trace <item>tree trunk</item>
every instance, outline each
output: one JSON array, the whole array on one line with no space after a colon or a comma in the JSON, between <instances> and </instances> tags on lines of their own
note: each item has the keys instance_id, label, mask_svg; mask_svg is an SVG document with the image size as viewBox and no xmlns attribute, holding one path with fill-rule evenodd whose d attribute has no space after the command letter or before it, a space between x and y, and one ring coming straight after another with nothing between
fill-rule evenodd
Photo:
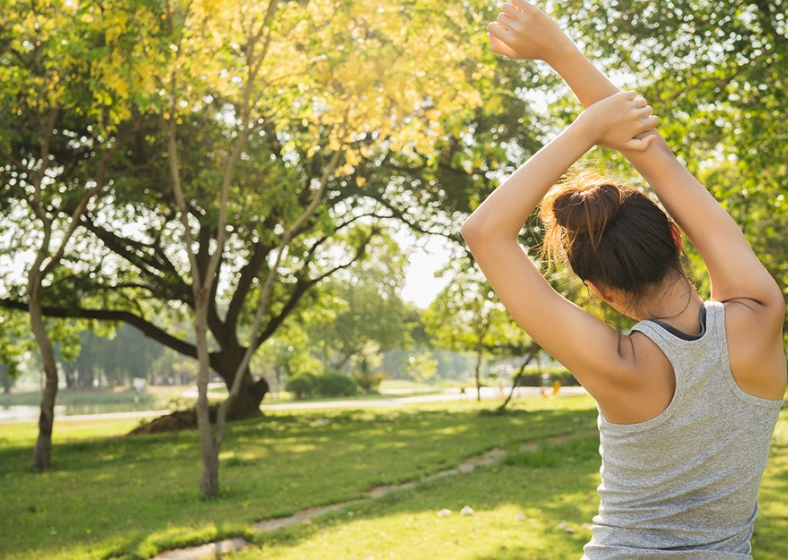
<instances>
[{"instance_id":1,"label":"tree trunk","mask_svg":"<svg viewBox=\"0 0 788 560\"><path fill-rule=\"evenodd\" d=\"M481 396L480 392L481 388L480 377L480 373L483 357L483 351L480 343L478 346L476 356L477 356L475 368L475 377L477 392L477 402L481 400Z\"/></svg>"},{"instance_id":2,"label":"tree trunk","mask_svg":"<svg viewBox=\"0 0 788 560\"><path fill-rule=\"evenodd\" d=\"M207 299L205 291L197 289L195 293L195 330L199 369L197 379L198 397L196 411L203 466L203 472L199 490L204 499L213 499L217 496L219 487L218 455L219 451L217 447L210 419L210 414L207 393L211 367L207 336Z\"/></svg>"},{"instance_id":3,"label":"tree trunk","mask_svg":"<svg viewBox=\"0 0 788 560\"><path fill-rule=\"evenodd\" d=\"M520 380L524 374L527 366L532 360L539 350L539 348L535 343L531 345L532 349L527 353L522 363L518 372L513 380L511 389L507 397L497 410L497 412L502 413L504 412L506 407L512 398Z\"/></svg>"},{"instance_id":4,"label":"tree trunk","mask_svg":"<svg viewBox=\"0 0 788 560\"><path fill-rule=\"evenodd\" d=\"M72 390L78 388L78 373L76 368L73 363L63 363L64 374L65 374L66 389Z\"/></svg>"},{"instance_id":5,"label":"tree trunk","mask_svg":"<svg viewBox=\"0 0 788 560\"><path fill-rule=\"evenodd\" d=\"M79 371L79 383L82 388L94 388L95 384L95 376L93 364L89 364Z\"/></svg>"},{"instance_id":6,"label":"tree trunk","mask_svg":"<svg viewBox=\"0 0 788 560\"><path fill-rule=\"evenodd\" d=\"M15 372L14 370L15 366L11 364L0 364L0 384L2 384L4 390L4 394L10 395L14 380Z\"/></svg>"},{"instance_id":7,"label":"tree trunk","mask_svg":"<svg viewBox=\"0 0 788 560\"><path fill-rule=\"evenodd\" d=\"M53 348L45 327L41 303L41 275L37 266L31 269L28 287L29 291L29 309L31 324L35 339L40 351L45 377L45 381L40 405L39 428L38 436L34 451L32 466L34 470L48 470L51 465L51 438L54 421L54 408L58 387L58 380L56 362Z\"/></svg>"},{"instance_id":8,"label":"tree trunk","mask_svg":"<svg viewBox=\"0 0 788 560\"><path fill-rule=\"evenodd\" d=\"M497 412L504 412L508 404L511 400L521 378L523 374L525 366L524 365L514 378L509 393L503 403L498 407Z\"/></svg>"},{"instance_id":9,"label":"tree trunk","mask_svg":"<svg viewBox=\"0 0 788 560\"><path fill-rule=\"evenodd\" d=\"M254 379L248 367L243 375L242 384L237 398L233 400L228 411L228 419L241 419L257 417L261 415L260 406L264 397L270 389L268 382L263 378ZM212 367L222 378L229 390L231 389L235 375L246 348L240 347L212 354Z\"/></svg>"},{"instance_id":10,"label":"tree trunk","mask_svg":"<svg viewBox=\"0 0 788 560\"><path fill-rule=\"evenodd\" d=\"M213 442L213 435L210 431L210 424L208 437L211 442L206 446L207 439L202 434L203 427L200 428L201 436L201 446L203 462L203 467L202 478L200 484L200 494L205 499L215 499L218 493L219 487L219 473L218 450Z\"/></svg>"},{"instance_id":11,"label":"tree trunk","mask_svg":"<svg viewBox=\"0 0 788 560\"><path fill-rule=\"evenodd\" d=\"M269 390L269 385L266 379L261 377L255 381L247 369L242 382L242 387L237 397L233 401L228 411L228 419L241 419L258 417L262 415L260 407L264 397Z\"/></svg>"}]
</instances>

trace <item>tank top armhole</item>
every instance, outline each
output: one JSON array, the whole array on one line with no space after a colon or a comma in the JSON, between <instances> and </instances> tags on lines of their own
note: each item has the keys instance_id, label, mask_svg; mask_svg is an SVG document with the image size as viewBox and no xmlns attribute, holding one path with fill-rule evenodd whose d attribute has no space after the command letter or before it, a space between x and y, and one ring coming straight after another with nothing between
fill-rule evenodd
<instances>
[{"instance_id":1,"label":"tank top armhole","mask_svg":"<svg viewBox=\"0 0 788 560\"><path fill-rule=\"evenodd\" d=\"M721 348L724 348L724 368L723 373L726 383L733 395L748 404L765 408L770 409L774 408L779 409L784 405L785 399L771 400L749 394L740 387L733 374L730 359L725 320L726 316L724 303L720 302L709 302L714 309L715 307L714 320L721 323L720 328L716 329L717 340Z\"/></svg>"},{"instance_id":2,"label":"tank top armhole","mask_svg":"<svg viewBox=\"0 0 788 560\"><path fill-rule=\"evenodd\" d=\"M659 426L670 418L678 407L681 400L684 387L684 375L670 351L672 336L657 325L650 321L641 321L633 327L630 334L637 332L641 333L652 341L668 359L673 369L676 384L673 396L665 409L656 416L648 420L631 424L618 424L607 421L602 413L599 408L599 418L600 428L604 427L608 431L618 433L634 433L653 429Z\"/></svg>"}]
</instances>

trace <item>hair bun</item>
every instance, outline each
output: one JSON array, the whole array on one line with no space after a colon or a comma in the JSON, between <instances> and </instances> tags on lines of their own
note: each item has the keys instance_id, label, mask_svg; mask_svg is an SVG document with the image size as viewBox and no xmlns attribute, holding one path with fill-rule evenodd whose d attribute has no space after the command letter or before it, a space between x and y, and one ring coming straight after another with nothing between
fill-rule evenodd
<instances>
[{"instance_id":1,"label":"hair bun","mask_svg":"<svg viewBox=\"0 0 788 560\"><path fill-rule=\"evenodd\" d=\"M575 234L589 234L596 244L607 226L617 216L623 200L623 193L617 186L607 183L564 189L558 192L552 202L552 210L555 221L558 225Z\"/></svg>"},{"instance_id":2,"label":"hair bun","mask_svg":"<svg viewBox=\"0 0 788 560\"><path fill-rule=\"evenodd\" d=\"M631 187L597 175L586 172L578 176L571 177L549 192L542 203L540 214L545 228L541 259L549 264L566 262L581 279L594 281L607 288L622 290L633 297L633 302L648 295L652 287L663 280L671 270L683 275L679 258L681 251L681 239L678 230L665 213L646 195Z\"/></svg>"}]
</instances>

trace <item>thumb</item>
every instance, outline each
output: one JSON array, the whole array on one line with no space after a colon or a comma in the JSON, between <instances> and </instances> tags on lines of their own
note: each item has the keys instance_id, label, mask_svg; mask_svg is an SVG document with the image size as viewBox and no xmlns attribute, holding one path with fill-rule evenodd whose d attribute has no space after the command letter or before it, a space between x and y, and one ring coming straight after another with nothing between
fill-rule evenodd
<instances>
[{"instance_id":1,"label":"thumb","mask_svg":"<svg viewBox=\"0 0 788 560\"><path fill-rule=\"evenodd\" d=\"M502 49L503 45L500 40L489 32L487 34L491 47L492 51L498 54L503 54Z\"/></svg>"},{"instance_id":2,"label":"thumb","mask_svg":"<svg viewBox=\"0 0 788 560\"><path fill-rule=\"evenodd\" d=\"M491 47L491 49L494 53L506 56L510 58L516 58L516 53L512 49L497 37L489 32L487 34Z\"/></svg>"},{"instance_id":3,"label":"thumb","mask_svg":"<svg viewBox=\"0 0 788 560\"><path fill-rule=\"evenodd\" d=\"M642 138L636 137L626 141L623 146L624 149L634 151L642 152L647 150L656 137L655 135L649 135Z\"/></svg>"}]
</instances>

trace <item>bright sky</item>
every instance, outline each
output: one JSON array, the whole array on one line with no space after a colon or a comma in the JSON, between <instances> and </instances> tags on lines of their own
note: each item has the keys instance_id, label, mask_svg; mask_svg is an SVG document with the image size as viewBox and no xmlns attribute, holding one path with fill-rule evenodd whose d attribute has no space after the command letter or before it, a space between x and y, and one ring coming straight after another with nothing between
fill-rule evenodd
<instances>
[{"instance_id":1,"label":"bright sky","mask_svg":"<svg viewBox=\"0 0 788 560\"><path fill-rule=\"evenodd\" d=\"M436 278L435 273L445 267L449 260L451 253L449 242L442 238L433 236L424 241L416 241L412 235L406 232L400 232L395 237L405 251L410 248L411 252L406 277L406 281L402 294L402 300L416 304L419 308L425 308L433 301L435 297L450 281L449 277Z\"/></svg>"}]
</instances>

